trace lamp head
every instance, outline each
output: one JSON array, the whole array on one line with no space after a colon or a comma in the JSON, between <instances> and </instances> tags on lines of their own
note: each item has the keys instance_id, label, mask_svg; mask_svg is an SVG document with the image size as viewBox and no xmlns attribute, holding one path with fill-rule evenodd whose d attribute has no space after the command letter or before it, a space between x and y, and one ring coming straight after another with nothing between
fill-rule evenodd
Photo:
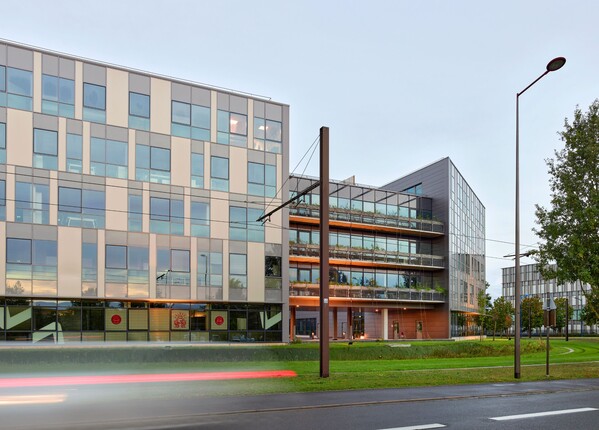
<instances>
[{"instance_id":1,"label":"lamp head","mask_svg":"<svg viewBox=\"0 0 599 430\"><path fill-rule=\"evenodd\" d=\"M567 60L563 57L556 57L549 62L546 67L547 71L550 72L556 71L563 67Z\"/></svg>"}]
</instances>

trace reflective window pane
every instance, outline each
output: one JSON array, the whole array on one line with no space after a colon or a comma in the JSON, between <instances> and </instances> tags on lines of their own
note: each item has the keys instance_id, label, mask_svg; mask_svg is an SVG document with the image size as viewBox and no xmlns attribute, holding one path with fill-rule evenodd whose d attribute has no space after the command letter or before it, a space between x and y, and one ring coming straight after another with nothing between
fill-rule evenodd
<instances>
[{"instance_id":1,"label":"reflective window pane","mask_svg":"<svg viewBox=\"0 0 599 430\"><path fill-rule=\"evenodd\" d=\"M137 144L136 147L136 166L139 168L150 169L150 147L145 145L141 145Z\"/></svg>"},{"instance_id":2,"label":"reflective window pane","mask_svg":"<svg viewBox=\"0 0 599 430\"><path fill-rule=\"evenodd\" d=\"M35 153L51 155L57 156L57 132L48 130L34 129L34 151Z\"/></svg>"},{"instance_id":3,"label":"reflective window pane","mask_svg":"<svg viewBox=\"0 0 599 430\"><path fill-rule=\"evenodd\" d=\"M67 134L67 140L66 144L67 154L67 158L82 159L82 136L73 134Z\"/></svg>"},{"instance_id":4,"label":"reflective window pane","mask_svg":"<svg viewBox=\"0 0 599 430\"><path fill-rule=\"evenodd\" d=\"M127 261L127 247L125 246L106 245L106 268L126 269Z\"/></svg>"},{"instance_id":5,"label":"reflective window pane","mask_svg":"<svg viewBox=\"0 0 599 430\"><path fill-rule=\"evenodd\" d=\"M192 153L191 156L191 174L194 175L199 176L203 176L204 174L204 158L203 154Z\"/></svg>"},{"instance_id":6,"label":"reflective window pane","mask_svg":"<svg viewBox=\"0 0 599 430\"><path fill-rule=\"evenodd\" d=\"M171 250L171 269L176 272L190 272L190 252L186 250Z\"/></svg>"},{"instance_id":7,"label":"reflective window pane","mask_svg":"<svg viewBox=\"0 0 599 430\"><path fill-rule=\"evenodd\" d=\"M230 132L234 134L243 135L247 135L247 116L242 114L234 113L230 113Z\"/></svg>"},{"instance_id":8,"label":"reflective window pane","mask_svg":"<svg viewBox=\"0 0 599 430\"><path fill-rule=\"evenodd\" d=\"M244 254L230 254L230 273L237 275L247 275L247 256Z\"/></svg>"},{"instance_id":9,"label":"reflective window pane","mask_svg":"<svg viewBox=\"0 0 599 430\"><path fill-rule=\"evenodd\" d=\"M127 143L117 141L107 140L106 143L106 162L110 164L123 165L127 165L128 153L128 147Z\"/></svg>"},{"instance_id":10,"label":"reflective window pane","mask_svg":"<svg viewBox=\"0 0 599 430\"><path fill-rule=\"evenodd\" d=\"M79 213L81 212L81 190L72 188L59 187L59 211Z\"/></svg>"},{"instance_id":11,"label":"reflective window pane","mask_svg":"<svg viewBox=\"0 0 599 430\"><path fill-rule=\"evenodd\" d=\"M207 129L211 128L210 127L210 108L202 106L192 105L191 110L192 116L191 121L191 126L196 127Z\"/></svg>"},{"instance_id":12,"label":"reflective window pane","mask_svg":"<svg viewBox=\"0 0 599 430\"><path fill-rule=\"evenodd\" d=\"M106 94L106 89L104 86L96 85L88 83L84 83L84 99L83 97L84 106L87 107L100 110L105 110Z\"/></svg>"},{"instance_id":13,"label":"reflective window pane","mask_svg":"<svg viewBox=\"0 0 599 430\"><path fill-rule=\"evenodd\" d=\"M130 92L129 110L130 115L139 116L139 117L148 118L150 117L150 99L149 95L140 94L132 92Z\"/></svg>"},{"instance_id":14,"label":"reflective window pane","mask_svg":"<svg viewBox=\"0 0 599 430\"><path fill-rule=\"evenodd\" d=\"M170 150L162 148L155 147L151 147L151 168L164 171L170 171Z\"/></svg>"},{"instance_id":15,"label":"reflective window pane","mask_svg":"<svg viewBox=\"0 0 599 430\"><path fill-rule=\"evenodd\" d=\"M149 270L149 252L148 248L128 246L128 270Z\"/></svg>"},{"instance_id":16,"label":"reflective window pane","mask_svg":"<svg viewBox=\"0 0 599 430\"><path fill-rule=\"evenodd\" d=\"M170 204L169 199L151 197L150 200L150 218L157 220L169 221L170 217Z\"/></svg>"},{"instance_id":17,"label":"reflective window pane","mask_svg":"<svg viewBox=\"0 0 599 430\"><path fill-rule=\"evenodd\" d=\"M229 179L229 161L227 158L215 157L213 156L211 159L211 176L215 178L225 179Z\"/></svg>"},{"instance_id":18,"label":"reflective window pane","mask_svg":"<svg viewBox=\"0 0 599 430\"><path fill-rule=\"evenodd\" d=\"M174 101L172 103L172 122L180 124L189 125L191 124L191 119L190 104Z\"/></svg>"},{"instance_id":19,"label":"reflective window pane","mask_svg":"<svg viewBox=\"0 0 599 430\"><path fill-rule=\"evenodd\" d=\"M32 262L34 265L49 266L57 266L57 242L50 240L33 240L32 244L33 258Z\"/></svg>"},{"instance_id":20,"label":"reflective window pane","mask_svg":"<svg viewBox=\"0 0 599 430\"><path fill-rule=\"evenodd\" d=\"M32 259L31 256L31 240L25 239L16 239L8 238L7 241L6 259L7 263L12 263L31 264Z\"/></svg>"},{"instance_id":21,"label":"reflective window pane","mask_svg":"<svg viewBox=\"0 0 599 430\"><path fill-rule=\"evenodd\" d=\"M59 80L59 102L74 105L74 81L69 79L61 78Z\"/></svg>"},{"instance_id":22,"label":"reflective window pane","mask_svg":"<svg viewBox=\"0 0 599 430\"><path fill-rule=\"evenodd\" d=\"M58 77L54 76L46 75L44 74L42 77L42 98L46 100L58 101Z\"/></svg>"},{"instance_id":23,"label":"reflective window pane","mask_svg":"<svg viewBox=\"0 0 599 430\"><path fill-rule=\"evenodd\" d=\"M28 97L32 97L32 72L24 70L12 68L9 67L7 70L7 91L10 93L24 96Z\"/></svg>"}]
</instances>

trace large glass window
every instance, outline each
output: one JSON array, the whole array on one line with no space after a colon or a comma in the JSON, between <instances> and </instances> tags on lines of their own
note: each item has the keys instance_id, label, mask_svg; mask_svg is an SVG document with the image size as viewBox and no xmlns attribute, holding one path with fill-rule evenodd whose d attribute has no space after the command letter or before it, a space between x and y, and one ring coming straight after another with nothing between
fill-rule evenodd
<instances>
[{"instance_id":1,"label":"large glass window","mask_svg":"<svg viewBox=\"0 0 599 430\"><path fill-rule=\"evenodd\" d=\"M72 134L67 134L66 147L66 167L67 171L75 173L82 173L82 135Z\"/></svg>"},{"instance_id":2,"label":"large glass window","mask_svg":"<svg viewBox=\"0 0 599 430\"><path fill-rule=\"evenodd\" d=\"M6 105L12 108L31 111L32 109L32 98L33 92L32 75L31 71L8 67L6 70L6 90L7 96Z\"/></svg>"},{"instance_id":3,"label":"large glass window","mask_svg":"<svg viewBox=\"0 0 599 430\"><path fill-rule=\"evenodd\" d=\"M157 278L157 284L161 285L182 286L190 286L190 251L186 250L180 250L174 249L170 250L165 248L157 248L157 274L159 275Z\"/></svg>"},{"instance_id":4,"label":"large glass window","mask_svg":"<svg viewBox=\"0 0 599 430\"><path fill-rule=\"evenodd\" d=\"M230 274L229 279L229 288L247 288L247 254L241 254L231 253L229 261L229 269Z\"/></svg>"},{"instance_id":5,"label":"large glass window","mask_svg":"<svg viewBox=\"0 0 599 430\"><path fill-rule=\"evenodd\" d=\"M0 66L0 106L6 106L6 67L4 66Z\"/></svg>"},{"instance_id":6,"label":"large glass window","mask_svg":"<svg viewBox=\"0 0 599 430\"><path fill-rule=\"evenodd\" d=\"M282 289L282 258L275 256L265 256L265 287L272 289Z\"/></svg>"},{"instance_id":7,"label":"large glass window","mask_svg":"<svg viewBox=\"0 0 599 430\"><path fill-rule=\"evenodd\" d=\"M45 130L41 129L34 129L33 156L33 167L53 170L57 170L58 166L57 160L58 158L58 135L56 131Z\"/></svg>"},{"instance_id":8,"label":"large glass window","mask_svg":"<svg viewBox=\"0 0 599 430\"><path fill-rule=\"evenodd\" d=\"M138 144L136 147L136 180L153 182L166 184L170 184L170 150L165 148L153 147Z\"/></svg>"},{"instance_id":9,"label":"large glass window","mask_svg":"<svg viewBox=\"0 0 599 430\"><path fill-rule=\"evenodd\" d=\"M6 124L4 123L0 123L0 163L2 164L6 163Z\"/></svg>"},{"instance_id":10,"label":"large glass window","mask_svg":"<svg viewBox=\"0 0 599 430\"><path fill-rule=\"evenodd\" d=\"M50 75L42 74L42 112L46 114L56 115L70 118L74 118L75 93L73 80Z\"/></svg>"},{"instance_id":11,"label":"large glass window","mask_svg":"<svg viewBox=\"0 0 599 430\"><path fill-rule=\"evenodd\" d=\"M211 189L218 191L229 191L229 160L225 158L213 156L211 158Z\"/></svg>"},{"instance_id":12,"label":"large glass window","mask_svg":"<svg viewBox=\"0 0 599 430\"><path fill-rule=\"evenodd\" d=\"M146 287L129 286L129 290L133 292L146 292L149 279L149 251L147 247L142 247L115 245L106 245L105 263L106 267L106 283L115 284L140 284Z\"/></svg>"},{"instance_id":13,"label":"large glass window","mask_svg":"<svg viewBox=\"0 0 599 430\"><path fill-rule=\"evenodd\" d=\"M49 186L42 184L35 184L23 182L16 182L15 191L15 221L19 222L39 224L49 224Z\"/></svg>"},{"instance_id":14,"label":"large glass window","mask_svg":"<svg viewBox=\"0 0 599 430\"><path fill-rule=\"evenodd\" d=\"M217 123L217 141L218 143L242 147L247 147L247 115L225 111L218 110Z\"/></svg>"},{"instance_id":15,"label":"large glass window","mask_svg":"<svg viewBox=\"0 0 599 430\"><path fill-rule=\"evenodd\" d=\"M248 162L248 194L252 195L268 197L275 197L276 193L276 166L272 165Z\"/></svg>"},{"instance_id":16,"label":"large glass window","mask_svg":"<svg viewBox=\"0 0 599 430\"><path fill-rule=\"evenodd\" d=\"M198 267L197 271L198 279L198 286L209 286L219 288L221 288L223 284L222 278L223 272L223 257L221 252L202 252L198 251Z\"/></svg>"},{"instance_id":17,"label":"large glass window","mask_svg":"<svg viewBox=\"0 0 599 430\"><path fill-rule=\"evenodd\" d=\"M229 239L234 240L256 242L264 242L264 225L256 220L263 215L263 211L259 209L230 206L229 223Z\"/></svg>"},{"instance_id":18,"label":"large glass window","mask_svg":"<svg viewBox=\"0 0 599 430\"><path fill-rule=\"evenodd\" d=\"M208 203L203 202L191 201L191 235L199 237L210 237L210 212Z\"/></svg>"},{"instance_id":19,"label":"large glass window","mask_svg":"<svg viewBox=\"0 0 599 430\"><path fill-rule=\"evenodd\" d=\"M97 296L97 282L98 260L97 243L92 243L82 242L82 296Z\"/></svg>"},{"instance_id":20,"label":"large glass window","mask_svg":"<svg viewBox=\"0 0 599 430\"><path fill-rule=\"evenodd\" d=\"M153 197L152 197L150 199L150 232L168 234L183 235L184 226L183 222L184 218L184 211L183 200Z\"/></svg>"},{"instance_id":21,"label":"large glass window","mask_svg":"<svg viewBox=\"0 0 599 430\"><path fill-rule=\"evenodd\" d=\"M264 150L268 152L278 153L282 153L282 126L281 122L262 119L264 118L254 118L254 149Z\"/></svg>"},{"instance_id":22,"label":"large glass window","mask_svg":"<svg viewBox=\"0 0 599 430\"><path fill-rule=\"evenodd\" d=\"M59 187L59 200L58 225L91 228L104 228L105 222L105 191L92 190L63 187Z\"/></svg>"},{"instance_id":23,"label":"large glass window","mask_svg":"<svg viewBox=\"0 0 599 430\"><path fill-rule=\"evenodd\" d=\"M105 86L98 85L87 83L83 83L83 119L87 121L102 123L106 123L106 90Z\"/></svg>"},{"instance_id":24,"label":"large glass window","mask_svg":"<svg viewBox=\"0 0 599 430\"><path fill-rule=\"evenodd\" d=\"M31 294L42 295L55 295L57 286L57 242L53 240L39 240L7 238L6 291L7 295L27 295Z\"/></svg>"},{"instance_id":25,"label":"large glass window","mask_svg":"<svg viewBox=\"0 0 599 430\"><path fill-rule=\"evenodd\" d=\"M150 96L133 92L129 92L129 127L144 130L150 130Z\"/></svg>"},{"instance_id":26,"label":"large glass window","mask_svg":"<svg viewBox=\"0 0 599 430\"><path fill-rule=\"evenodd\" d=\"M204 188L204 155L197 153L191 153L191 186L197 188Z\"/></svg>"},{"instance_id":27,"label":"large glass window","mask_svg":"<svg viewBox=\"0 0 599 430\"><path fill-rule=\"evenodd\" d=\"M91 167L90 171L92 175L103 176L125 179L128 177L128 144L124 142L91 137Z\"/></svg>"},{"instance_id":28,"label":"large glass window","mask_svg":"<svg viewBox=\"0 0 599 430\"><path fill-rule=\"evenodd\" d=\"M142 216L143 212L142 203L142 195L129 195L128 206L128 230L133 231L142 232L142 224L143 220Z\"/></svg>"},{"instance_id":29,"label":"large glass window","mask_svg":"<svg viewBox=\"0 0 599 430\"><path fill-rule=\"evenodd\" d=\"M172 118L171 133L176 136L195 139L195 140L210 141L210 108L177 101L172 101Z\"/></svg>"}]
</instances>

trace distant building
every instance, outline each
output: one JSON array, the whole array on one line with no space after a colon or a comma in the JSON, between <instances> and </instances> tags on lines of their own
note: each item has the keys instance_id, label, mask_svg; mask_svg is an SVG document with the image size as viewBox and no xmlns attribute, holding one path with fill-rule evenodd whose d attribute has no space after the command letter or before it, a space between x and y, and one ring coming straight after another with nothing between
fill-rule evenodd
<instances>
[{"instance_id":1,"label":"distant building","mask_svg":"<svg viewBox=\"0 0 599 430\"><path fill-rule=\"evenodd\" d=\"M580 318L580 314L586 303L586 299L583 292L588 290L590 286L579 281L562 284L558 284L556 279L545 280L541 275L538 269L538 264L520 265L521 273L521 298L532 297L540 297L545 304L547 298L567 298L570 305L575 309L569 320L569 331L572 333L583 333L587 332L591 329L583 323ZM515 300L514 292L515 290L515 267L502 268L502 296L514 304Z\"/></svg>"},{"instance_id":2,"label":"distant building","mask_svg":"<svg viewBox=\"0 0 599 430\"><path fill-rule=\"evenodd\" d=\"M477 312L477 294L485 285L485 209L448 157L381 188L355 184L353 180L330 182L330 252L329 265L331 323L330 332L333 338L408 339L431 338L439 339L464 334L458 315L470 316ZM319 242L319 214L320 197L316 188L290 209L290 246L289 265L291 326L297 335L318 335ZM317 179L291 176L289 192L300 191L314 183Z\"/></svg>"}]
</instances>

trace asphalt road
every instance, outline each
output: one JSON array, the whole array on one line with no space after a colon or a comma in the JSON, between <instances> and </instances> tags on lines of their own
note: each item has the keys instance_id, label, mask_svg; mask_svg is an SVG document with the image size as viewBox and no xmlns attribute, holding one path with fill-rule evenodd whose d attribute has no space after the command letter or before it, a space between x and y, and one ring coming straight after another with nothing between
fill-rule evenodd
<instances>
[{"instance_id":1,"label":"asphalt road","mask_svg":"<svg viewBox=\"0 0 599 430\"><path fill-rule=\"evenodd\" d=\"M218 386L219 382L201 383L194 382L140 383L12 388L0 388L0 429L219 429L327 429L358 429L362 430L451 428L458 429L599 429L599 379L582 380L533 382L526 383L450 386L418 388L249 396L206 397L205 393Z\"/></svg>"}]
</instances>

